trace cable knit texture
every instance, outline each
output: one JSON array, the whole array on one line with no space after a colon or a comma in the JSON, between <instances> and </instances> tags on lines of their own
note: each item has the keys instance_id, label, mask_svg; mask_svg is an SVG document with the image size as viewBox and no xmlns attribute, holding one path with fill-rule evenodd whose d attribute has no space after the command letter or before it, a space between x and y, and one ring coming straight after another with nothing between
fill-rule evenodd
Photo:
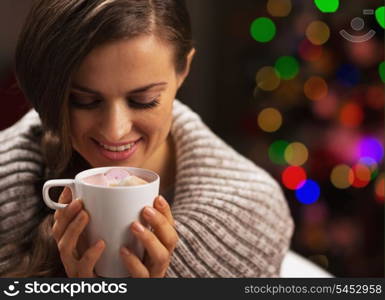
<instances>
[{"instance_id":1,"label":"cable knit texture","mask_svg":"<svg viewBox=\"0 0 385 300\"><path fill-rule=\"evenodd\" d=\"M288 206L279 185L271 176L252 162L239 154L216 135L204 124L198 115L185 105L175 99L173 113L173 123L171 131L176 148L177 158L177 171L172 209L180 239L172 257L166 276L171 277L278 277L283 257L288 250L293 230L293 223ZM36 189L36 183L44 178L45 171L40 149L41 123L36 112L32 109L16 124L0 133L0 274L10 270L15 263L13 259L19 250L13 246L16 240L19 247L33 239L34 229L41 220L44 209L40 191Z\"/></svg>"}]
</instances>

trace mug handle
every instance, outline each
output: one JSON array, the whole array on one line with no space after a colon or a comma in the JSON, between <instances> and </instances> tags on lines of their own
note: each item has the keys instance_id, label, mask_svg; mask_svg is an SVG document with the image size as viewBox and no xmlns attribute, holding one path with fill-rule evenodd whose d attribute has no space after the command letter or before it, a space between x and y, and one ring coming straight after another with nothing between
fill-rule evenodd
<instances>
[{"instance_id":1,"label":"mug handle","mask_svg":"<svg viewBox=\"0 0 385 300\"><path fill-rule=\"evenodd\" d=\"M53 180L49 180L46 182L44 184L42 192L43 194L43 199L46 205L52 209L61 209L65 208L68 204L58 203L52 200L49 195L49 189L52 187L62 186L70 188L71 190L72 195L74 195L75 180L71 179L57 179Z\"/></svg>"}]
</instances>

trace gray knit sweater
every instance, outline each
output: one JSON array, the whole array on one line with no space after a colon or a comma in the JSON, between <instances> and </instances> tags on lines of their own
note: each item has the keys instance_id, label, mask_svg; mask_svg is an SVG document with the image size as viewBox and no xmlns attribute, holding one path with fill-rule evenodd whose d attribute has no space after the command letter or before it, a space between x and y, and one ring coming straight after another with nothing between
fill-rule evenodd
<instances>
[{"instance_id":1,"label":"gray knit sweater","mask_svg":"<svg viewBox=\"0 0 385 300\"><path fill-rule=\"evenodd\" d=\"M212 132L201 120L199 116L179 101L175 99L171 132L176 147L177 159L177 170L172 209L180 239L172 257L166 276L171 277L275 277L279 276L281 261L288 250L293 230L293 223L286 201L278 184L263 170L239 154ZM36 182L44 178L45 170L39 144L41 129L40 121L36 112L32 109L16 124L0 133L0 275L13 267L15 254L20 250L12 244L17 240L19 247L33 239L33 230L40 222L44 209L40 192L36 187Z\"/></svg>"}]
</instances>

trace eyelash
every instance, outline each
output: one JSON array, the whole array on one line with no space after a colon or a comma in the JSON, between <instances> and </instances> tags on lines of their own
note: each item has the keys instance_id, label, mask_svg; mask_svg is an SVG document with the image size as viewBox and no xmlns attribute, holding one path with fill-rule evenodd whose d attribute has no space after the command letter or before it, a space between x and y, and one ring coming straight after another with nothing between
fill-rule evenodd
<instances>
[{"instance_id":1,"label":"eyelash","mask_svg":"<svg viewBox=\"0 0 385 300\"><path fill-rule=\"evenodd\" d=\"M155 98L154 100L148 103L141 103L130 100L129 101L131 107L135 109L150 109L155 107L160 104L158 98ZM80 109L93 109L97 107L102 100L96 100L91 103L87 104L83 104L75 101L76 100L71 99L71 105L76 107Z\"/></svg>"}]
</instances>

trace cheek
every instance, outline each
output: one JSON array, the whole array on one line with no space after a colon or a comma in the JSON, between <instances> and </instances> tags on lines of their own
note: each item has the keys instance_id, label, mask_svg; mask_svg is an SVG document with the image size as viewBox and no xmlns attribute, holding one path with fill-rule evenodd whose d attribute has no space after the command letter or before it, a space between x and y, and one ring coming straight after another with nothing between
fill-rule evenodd
<instances>
[{"instance_id":1,"label":"cheek","mask_svg":"<svg viewBox=\"0 0 385 300\"><path fill-rule=\"evenodd\" d=\"M92 122L89 122L87 115L77 111L72 111L70 114L70 120L71 136L74 143L79 141L82 135L84 135L88 130L89 132L91 125L92 127Z\"/></svg>"},{"instance_id":2,"label":"cheek","mask_svg":"<svg viewBox=\"0 0 385 300\"><path fill-rule=\"evenodd\" d=\"M167 136L169 130L171 125L172 119L172 107L166 106L168 107L163 107L161 110L155 111L152 113L151 117L144 118L141 124L143 124L143 129L146 128L146 132L158 136L162 138L166 136Z\"/></svg>"}]
</instances>

